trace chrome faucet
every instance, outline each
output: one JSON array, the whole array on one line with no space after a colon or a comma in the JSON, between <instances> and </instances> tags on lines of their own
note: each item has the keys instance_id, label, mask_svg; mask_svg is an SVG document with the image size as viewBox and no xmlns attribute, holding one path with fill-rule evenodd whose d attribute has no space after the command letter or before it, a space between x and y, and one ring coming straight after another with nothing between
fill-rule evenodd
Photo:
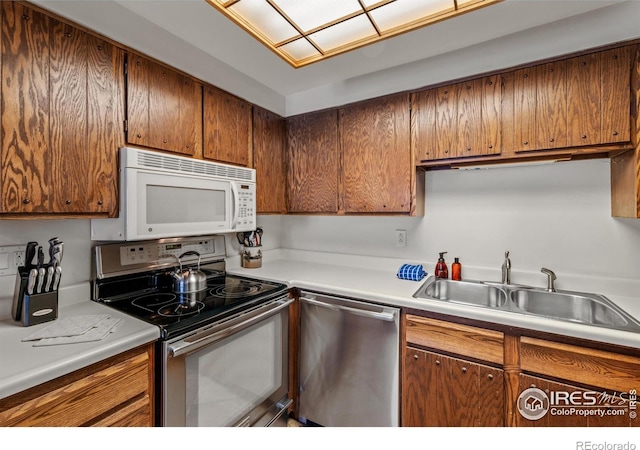
<instances>
[{"instance_id":1,"label":"chrome faucet","mask_svg":"<svg viewBox=\"0 0 640 450\"><path fill-rule=\"evenodd\" d=\"M511 262L509 258L509 251L505 251L505 259L502 265L502 284L511 284Z\"/></svg>"},{"instance_id":2,"label":"chrome faucet","mask_svg":"<svg viewBox=\"0 0 640 450\"><path fill-rule=\"evenodd\" d=\"M549 269L543 267L540 271L548 276L548 280L547 291L550 292L556 292L556 290L554 282L557 278L554 272Z\"/></svg>"}]
</instances>

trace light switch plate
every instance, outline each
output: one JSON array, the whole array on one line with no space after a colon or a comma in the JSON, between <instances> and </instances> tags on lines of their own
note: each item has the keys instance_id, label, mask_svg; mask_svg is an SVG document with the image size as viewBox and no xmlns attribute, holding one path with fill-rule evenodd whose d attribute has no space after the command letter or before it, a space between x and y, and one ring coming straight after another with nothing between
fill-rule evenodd
<instances>
[{"instance_id":1,"label":"light switch plate","mask_svg":"<svg viewBox=\"0 0 640 450\"><path fill-rule=\"evenodd\" d=\"M22 245L16 245L0 246L0 276L5 276L16 275L18 266L24 266L24 263L26 243Z\"/></svg>"}]
</instances>

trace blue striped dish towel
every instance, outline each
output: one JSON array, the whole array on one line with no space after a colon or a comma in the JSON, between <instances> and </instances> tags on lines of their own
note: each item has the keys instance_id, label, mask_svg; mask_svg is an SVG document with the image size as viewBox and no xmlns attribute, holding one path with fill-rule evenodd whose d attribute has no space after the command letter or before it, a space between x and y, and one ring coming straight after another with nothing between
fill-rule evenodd
<instances>
[{"instance_id":1,"label":"blue striped dish towel","mask_svg":"<svg viewBox=\"0 0 640 450\"><path fill-rule=\"evenodd\" d=\"M427 275L427 272L424 271L423 266L419 264L415 265L407 264L403 264L398 271L397 276L398 278L403 279L416 281L420 281L423 277Z\"/></svg>"}]
</instances>

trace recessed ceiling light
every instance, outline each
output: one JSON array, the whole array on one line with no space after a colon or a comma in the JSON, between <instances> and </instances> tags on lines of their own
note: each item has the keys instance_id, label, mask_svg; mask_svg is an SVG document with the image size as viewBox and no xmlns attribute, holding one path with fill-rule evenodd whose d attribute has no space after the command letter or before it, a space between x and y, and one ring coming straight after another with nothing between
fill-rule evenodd
<instances>
[{"instance_id":1,"label":"recessed ceiling light","mask_svg":"<svg viewBox=\"0 0 640 450\"><path fill-rule=\"evenodd\" d=\"M248 32L295 68L301 67L351 50L483 7L503 1L499 0L205 0Z\"/></svg>"}]
</instances>

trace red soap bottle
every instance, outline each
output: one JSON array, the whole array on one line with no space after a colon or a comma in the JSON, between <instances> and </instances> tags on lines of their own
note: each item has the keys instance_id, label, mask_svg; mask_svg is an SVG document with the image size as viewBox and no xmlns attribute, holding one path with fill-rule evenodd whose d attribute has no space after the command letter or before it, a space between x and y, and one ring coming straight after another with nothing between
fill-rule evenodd
<instances>
[{"instance_id":1,"label":"red soap bottle","mask_svg":"<svg viewBox=\"0 0 640 450\"><path fill-rule=\"evenodd\" d=\"M439 258L435 268L434 275L436 278L440 278L447 279L448 277L448 268L444 259L443 255L447 253L448 252L440 252L439 254Z\"/></svg>"},{"instance_id":2,"label":"red soap bottle","mask_svg":"<svg viewBox=\"0 0 640 450\"><path fill-rule=\"evenodd\" d=\"M454 262L452 265L452 280L455 280L460 281L461 279L461 264L458 257L454 257Z\"/></svg>"}]
</instances>

